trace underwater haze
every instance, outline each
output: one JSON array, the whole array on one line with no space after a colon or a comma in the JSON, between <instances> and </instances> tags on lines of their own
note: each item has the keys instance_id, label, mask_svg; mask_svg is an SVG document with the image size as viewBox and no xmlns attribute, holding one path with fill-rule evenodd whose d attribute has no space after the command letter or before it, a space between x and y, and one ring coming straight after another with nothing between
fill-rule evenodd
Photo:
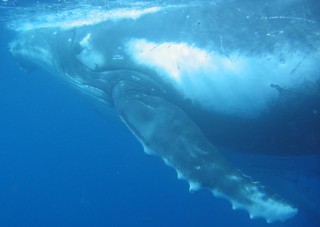
<instances>
[{"instance_id":1,"label":"underwater haze","mask_svg":"<svg viewBox=\"0 0 320 227\"><path fill-rule=\"evenodd\" d=\"M0 76L0 227L83 226L144 226L179 227L218 226L279 227L320 226L320 68L320 3L312 0L278 0L156 1L103 0L97 1L65 1L61 0L41 1L1 0L0 5Z\"/></svg>"}]
</instances>

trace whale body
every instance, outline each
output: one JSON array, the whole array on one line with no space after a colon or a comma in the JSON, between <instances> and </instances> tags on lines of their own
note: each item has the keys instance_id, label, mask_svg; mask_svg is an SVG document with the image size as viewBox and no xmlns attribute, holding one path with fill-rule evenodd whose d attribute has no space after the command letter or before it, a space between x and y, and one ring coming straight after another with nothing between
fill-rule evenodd
<instances>
[{"instance_id":1,"label":"whale body","mask_svg":"<svg viewBox=\"0 0 320 227\"><path fill-rule=\"evenodd\" d=\"M10 22L9 27L17 32L16 39L10 43L10 50L22 68L32 65L43 68L68 85L78 90L104 111L115 111L124 123L140 142L147 154L158 156L168 165L176 170L178 178L188 181L191 192L204 188L210 190L215 196L224 198L231 202L233 209L245 209L252 218L264 218L267 222L284 221L298 213L298 207L286 200L285 195L278 195L238 169L219 148L224 147L243 153L289 156L319 154L320 142L320 128L311 126L320 125L319 115L320 85L319 21L313 8L303 1L262 1L253 5L237 1L201 1L183 4L148 3L130 4L113 4L109 7L93 6L82 11L77 8L60 8L56 11L37 15L38 19L24 17ZM24 14L29 15L26 8Z\"/></svg>"}]
</instances>

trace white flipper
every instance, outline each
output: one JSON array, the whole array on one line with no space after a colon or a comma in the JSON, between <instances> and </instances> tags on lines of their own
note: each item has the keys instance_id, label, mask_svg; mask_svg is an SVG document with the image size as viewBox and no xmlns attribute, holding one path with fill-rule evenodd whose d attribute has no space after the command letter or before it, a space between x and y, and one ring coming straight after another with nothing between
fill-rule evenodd
<instances>
[{"instance_id":1,"label":"white flipper","mask_svg":"<svg viewBox=\"0 0 320 227\"><path fill-rule=\"evenodd\" d=\"M114 86L113 93L113 98L115 106L124 122L134 134L142 144L146 153L155 155L161 157L166 164L176 169L179 179L184 179L189 182L191 192L203 188L211 190L215 196L225 198L231 202L233 209L243 209L248 211L251 218L264 218L268 222L283 221L294 216L298 210L282 199L278 196L268 191L261 185L243 174L220 155L193 121L180 109L163 98L150 95L136 88L134 83L127 81L120 81Z\"/></svg>"}]
</instances>

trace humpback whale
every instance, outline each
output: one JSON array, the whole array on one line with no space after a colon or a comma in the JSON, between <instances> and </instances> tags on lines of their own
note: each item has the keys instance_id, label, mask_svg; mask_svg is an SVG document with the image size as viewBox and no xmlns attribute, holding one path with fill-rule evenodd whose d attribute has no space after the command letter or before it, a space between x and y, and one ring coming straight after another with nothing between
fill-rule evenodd
<instances>
[{"instance_id":1,"label":"humpback whale","mask_svg":"<svg viewBox=\"0 0 320 227\"><path fill-rule=\"evenodd\" d=\"M245 209L252 218L262 218L269 222L284 221L296 215L299 208L283 195L279 195L271 188L267 188L238 168L219 147L225 147L242 153L277 155L299 155L318 154L320 146L319 141L320 136L318 112L320 92L319 21L311 4L303 1L261 1L252 5L237 1L200 1L184 3L148 2L140 3L116 2L106 5L79 7L61 6L54 10L45 8L41 14L32 15L32 10L26 8L21 11L23 16L9 20L8 27L16 32L16 37L10 44L10 51L21 66L35 65L46 70L69 86L76 89L104 111L114 111L139 141L147 154L158 156L169 166L176 170L178 178L188 181L190 192L208 188L215 196L229 200L233 209ZM297 130L303 135L299 137L293 132Z\"/></svg>"}]
</instances>

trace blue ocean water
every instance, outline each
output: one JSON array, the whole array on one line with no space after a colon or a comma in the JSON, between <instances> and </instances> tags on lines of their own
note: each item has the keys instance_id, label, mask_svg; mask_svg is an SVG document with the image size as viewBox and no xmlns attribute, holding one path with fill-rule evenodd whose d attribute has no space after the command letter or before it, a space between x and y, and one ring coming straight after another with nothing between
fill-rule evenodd
<instances>
[{"instance_id":1,"label":"blue ocean water","mask_svg":"<svg viewBox=\"0 0 320 227\"><path fill-rule=\"evenodd\" d=\"M250 220L247 213L243 211L232 211L230 204L224 200L214 198L211 193L204 191L189 194L187 182L177 180L176 171L165 166L162 160L144 154L141 146L129 131L122 124L116 116L105 117L98 112L76 92L69 89L41 69L28 73L21 71L8 50L8 44L14 36L2 25L0 35L0 69L1 73L0 94L0 226L8 227L35 226L161 226L169 227L184 226L284 226L317 226L319 220L310 218L303 213L283 223L266 224L262 219Z\"/></svg>"}]
</instances>

